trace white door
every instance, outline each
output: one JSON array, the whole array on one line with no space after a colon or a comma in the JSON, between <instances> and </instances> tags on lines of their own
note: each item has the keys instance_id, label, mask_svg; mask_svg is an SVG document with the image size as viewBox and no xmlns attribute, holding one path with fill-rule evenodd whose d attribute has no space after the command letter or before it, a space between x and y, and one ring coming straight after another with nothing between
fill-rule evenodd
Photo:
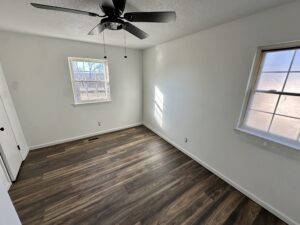
<instances>
[{"instance_id":1,"label":"white door","mask_svg":"<svg viewBox=\"0 0 300 225\"><path fill-rule=\"evenodd\" d=\"M1 146L0 151L2 158L5 164L9 174L10 178L12 181L16 180L17 175L22 162L22 160L14 134L10 125L9 118L8 118L1 96L0 98L0 142Z\"/></svg>"}]
</instances>

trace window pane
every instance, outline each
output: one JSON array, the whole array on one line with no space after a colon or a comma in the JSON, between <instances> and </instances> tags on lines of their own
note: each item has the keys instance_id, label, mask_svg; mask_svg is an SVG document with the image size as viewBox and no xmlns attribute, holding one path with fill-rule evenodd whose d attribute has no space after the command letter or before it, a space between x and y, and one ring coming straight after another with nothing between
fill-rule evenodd
<instances>
[{"instance_id":1,"label":"window pane","mask_svg":"<svg viewBox=\"0 0 300 225\"><path fill-rule=\"evenodd\" d=\"M86 81L87 80L86 77L86 73L81 71L79 72L74 72L74 80L79 81Z\"/></svg>"},{"instance_id":2,"label":"window pane","mask_svg":"<svg viewBox=\"0 0 300 225\"><path fill-rule=\"evenodd\" d=\"M281 51L269 52L265 53L264 63L262 69L263 72L282 71L288 72L286 71L288 71L295 51L293 50L284 50L286 51Z\"/></svg>"},{"instance_id":3,"label":"window pane","mask_svg":"<svg viewBox=\"0 0 300 225\"><path fill-rule=\"evenodd\" d=\"M300 120L286 117L280 116L275 116L272 123L270 131L270 133L277 135L294 140L297 140L299 135L300 129Z\"/></svg>"},{"instance_id":4,"label":"window pane","mask_svg":"<svg viewBox=\"0 0 300 225\"><path fill-rule=\"evenodd\" d=\"M75 95L77 100L82 101L86 101L88 99L87 92L87 84L84 82L75 82L75 89L76 95Z\"/></svg>"},{"instance_id":5,"label":"window pane","mask_svg":"<svg viewBox=\"0 0 300 225\"><path fill-rule=\"evenodd\" d=\"M106 87L104 82L75 82L76 98L77 100L82 101L91 101L99 99L100 100L107 99L107 93L105 87Z\"/></svg>"},{"instance_id":6,"label":"window pane","mask_svg":"<svg viewBox=\"0 0 300 225\"><path fill-rule=\"evenodd\" d=\"M293 63L291 70L292 71L300 71L300 52L298 49L294 60Z\"/></svg>"},{"instance_id":7,"label":"window pane","mask_svg":"<svg viewBox=\"0 0 300 225\"><path fill-rule=\"evenodd\" d=\"M88 93L88 100L96 100L98 98L97 87L97 83L95 82L89 82L87 83Z\"/></svg>"},{"instance_id":8,"label":"window pane","mask_svg":"<svg viewBox=\"0 0 300 225\"><path fill-rule=\"evenodd\" d=\"M96 79L96 74L91 71L84 71L86 72L82 72L81 71L80 76L76 76L81 78L78 80L86 81L95 81Z\"/></svg>"},{"instance_id":9,"label":"window pane","mask_svg":"<svg viewBox=\"0 0 300 225\"><path fill-rule=\"evenodd\" d=\"M105 92L105 88L106 90L105 86L105 82L97 82L98 87L97 85L98 90L97 88L98 92Z\"/></svg>"},{"instance_id":10,"label":"window pane","mask_svg":"<svg viewBox=\"0 0 300 225\"><path fill-rule=\"evenodd\" d=\"M268 91L271 90L278 91L282 91L283 86L287 75L287 73L262 73L260 76L257 87L257 90L264 90Z\"/></svg>"},{"instance_id":11,"label":"window pane","mask_svg":"<svg viewBox=\"0 0 300 225\"><path fill-rule=\"evenodd\" d=\"M253 109L268 112L273 113L275 109L279 95L262 93L255 93L252 100L250 107L250 109Z\"/></svg>"},{"instance_id":12,"label":"window pane","mask_svg":"<svg viewBox=\"0 0 300 225\"><path fill-rule=\"evenodd\" d=\"M110 89L106 88L106 82L97 82L98 86L98 94L100 97L100 98L104 99L108 98L108 94L110 93L106 93L110 91L108 90Z\"/></svg>"},{"instance_id":13,"label":"window pane","mask_svg":"<svg viewBox=\"0 0 300 225\"><path fill-rule=\"evenodd\" d=\"M272 115L267 113L257 112L258 111L249 110L246 117L245 124L248 127L267 132L271 121Z\"/></svg>"},{"instance_id":14,"label":"window pane","mask_svg":"<svg viewBox=\"0 0 300 225\"><path fill-rule=\"evenodd\" d=\"M105 72L105 68L103 63L95 63L95 72L100 73L104 73Z\"/></svg>"},{"instance_id":15,"label":"window pane","mask_svg":"<svg viewBox=\"0 0 300 225\"><path fill-rule=\"evenodd\" d=\"M103 63L93 62L87 62L73 61L72 64L74 74L74 80L79 81L88 81L105 80L105 67Z\"/></svg>"},{"instance_id":16,"label":"window pane","mask_svg":"<svg viewBox=\"0 0 300 225\"><path fill-rule=\"evenodd\" d=\"M300 97L282 95L280 98L279 104L277 110L276 109L276 114L286 115L289 116L296 117L300 118Z\"/></svg>"},{"instance_id":17,"label":"window pane","mask_svg":"<svg viewBox=\"0 0 300 225\"><path fill-rule=\"evenodd\" d=\"M93 71L90 71L89 74L89 80L92 81L96 81L97 79L97 73Z\"/></svg>"},{"instance_id":18,"label":"window pane","mask_svg":"<svg viewBox=\"0 0 300 225\"><path fill-rule=\"evenodd\" d=\"M105 81L105 72L102 71L102 72L97 73L97 80L101 81Z\"/></svg>"},{"instance_id":19,"label":"window pane","mask_svg":"<svg viewBox=\"0 0 300 225\"><path fill-rule=\"evenodd\" d=\"M83 62L77 61L72 61L72 67L74 72L79 72L84 71Z\"/></svg>"},{"instance_id":20,"label":"window pane","mask_svg":"<svg viewBox=\"0 0 300 225\"><path fill-rule=\"evenodd\" d=\"M91 63L88 62L84 62L84 71L87 72L85 71L90 71L90 67Z\"/></svg>"},{"instance_id":21,"label":"window pane","mask_svg":"<svg viewBox=\"0 0 300 225\"><path fill-rule=\"evenodd\" d=\"M77 65L77 62L73 61L72 64L72 68L74 72L79 72L79 69Z\"/></svg>"},{"instance_id":22,"label":"window pane","mask_svg":"<svg viewBox=\"0 0 300 225\"><path fill-rule=\"evenodd\" d=\"M284 91L287 92L300 93L300 73L290 73L288 79L288 80L285 87Z\"/></svg>"}]
</instances>

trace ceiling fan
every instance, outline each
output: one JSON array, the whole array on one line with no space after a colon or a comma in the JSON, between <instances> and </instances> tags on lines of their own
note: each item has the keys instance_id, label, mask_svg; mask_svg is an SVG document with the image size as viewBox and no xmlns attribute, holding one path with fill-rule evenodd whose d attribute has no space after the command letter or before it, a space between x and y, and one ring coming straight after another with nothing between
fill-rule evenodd
<instances>
[{"instance_id":1,"label":"ceiling fan","mask_svg":"<svg viewBox=\"0 0 300 225\"><path fill-rule=\"evenodd\" d=\"M112 0L113 5L110 0L103 0L100 4L100 8L105 15L100 15L96 13L92 12L53 6L35 3L31 3L31 5L37 8L79 14L95 17L104 18L87 34L92 35L101 34L105 29L114 30L119 30L123 29L137 37L141 39L146 39L149 35L140 29L129 22L153 22L157 23L172 22L176 20L176 13L173 11L149 12L128 12L123 14L126 4L126 0Z\"/></svg>"}]
</instances>

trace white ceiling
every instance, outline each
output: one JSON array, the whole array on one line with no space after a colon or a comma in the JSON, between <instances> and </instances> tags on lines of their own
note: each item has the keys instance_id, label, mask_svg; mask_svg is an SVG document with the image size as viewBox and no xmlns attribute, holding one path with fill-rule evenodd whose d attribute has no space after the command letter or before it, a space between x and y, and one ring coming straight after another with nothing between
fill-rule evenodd
<instances>
[{"instance_id":1,"label":"white ceiling","mask_svg":"<svg viewBox=\"0 0 300 225\"><path fill-rule=\"evenodd\" d=\"M149 38L142 40L136 38L130 34L127 35L127 46L137 48L145 48L171 40L192 33L218 25L245 16L250 15L259 11L293 1L295 0L127 0L127 4L126 11L147 11L174 10L177 14L177 21L174 23L163 24L143 23L134 24L151 35ZM84 10L100 13L98 4L100 0L0 0L0 29L36 34L97 43L102 43L102 36L88 36L87 33L99 22L99 18L90 17L82 15L42 10L31 7L29 3L33 2ZM124 43L124 35L123 31L105 31L105 38L107 44L122 46Z\"/></svg>"}]
</instances>

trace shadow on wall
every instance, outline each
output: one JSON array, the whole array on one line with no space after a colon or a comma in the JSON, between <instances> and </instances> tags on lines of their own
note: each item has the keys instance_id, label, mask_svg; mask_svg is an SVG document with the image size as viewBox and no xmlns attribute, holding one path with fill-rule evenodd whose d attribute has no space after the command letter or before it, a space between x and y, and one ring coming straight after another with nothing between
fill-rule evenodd
<instances>
[{"instance_id":1,"label":"shadow on wall","mask_svg":"<svg viewBox=\"0 0 300 225\"><path fill-rule=\"evenodd\" d=\"M162 93L158 87L156 86L155 85L155 90L154 107L154 116L157 123L162 129L163 126L163 113L164 101L164 97Z\"/></svg>"}]
</instances>

